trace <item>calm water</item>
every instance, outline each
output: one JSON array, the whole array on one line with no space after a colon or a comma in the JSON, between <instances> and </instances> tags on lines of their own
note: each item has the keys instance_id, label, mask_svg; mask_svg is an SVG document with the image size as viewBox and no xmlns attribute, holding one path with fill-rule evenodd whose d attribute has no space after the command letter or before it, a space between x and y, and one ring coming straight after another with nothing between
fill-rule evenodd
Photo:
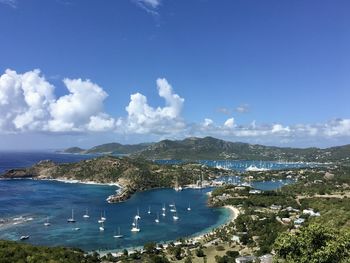
<instances>
[{"instance_id":1,"label":"calm water","mask_svg":"<svg viewBox=\"0 0 350 263\"><path fill-rule=\"evenodd\" d=\"M21 235L30 235L30 239L24 242L43 245L61 245L79 247L85 250L107 250L141 246L145 243L151 241L159 242L173 240L205 232L227 221L231 213L225 209L215 209L207 207L207 192L212 189L199 190L187 189L177 193L172 189L156 189L135 194L130 200L117 204L109 204L105 201L106 197L115 192L117 187L96 185L74 184L50 181L22 180L0 180L0 218L6 221L5 225L0 230L0 239L18 240ZM0 152L0 172L13 168L30 166L39 161L49 159L59 163L66 162L73 162L94 157L94 155L81 155L35 152L20 153L16 152L8 153ZM272 168L275 163L268 162L210 161L200 161L211 166L221 166L229 169L242 170L251 165L263 167L268 166ZM253 187L264 190L274 190L289 181L278 182L254 182ZM136 213L139 208L141 218L140 223L141 232L135 234L130 231L133 219ZM104 210L106 214L105 231L100 233L97 221ZM169 205L175 202L179 218L178 222L173 220ZM76 223L72 224L67 223L67 219L72 215L70 210L74 208ZM112 238L119 226L124 239ZM166 204L166 217L161 216L162 204ZM24 222L15 220L19 217L32 218L32 220ZM239 182L240 177L227 177L222 180L235 180ZM83 215L88 208L90 219L84 219ZM159 213L160 223L155 223L156 213ZM46 227L44 225L48 216L51 226ZM146 213L150 205L152 214ZM190 202L192 210L186 211ZM286 165L279 168L291 168ZM164 164L169 161L160 161ZM81 228L77 231L73 228Z\"/></svg>"},{"instance_id":2,"label":"calm water","mask_svg":"<svg viewBox=\"0 0 350 263\"><path fill-rule=\"evenodd\" d=\"M86 250L103 249L112 249L126 247L140 246L149 241L162 241L175 240L180 237L189 236L226 222L230 214L226 209L213 209L206 206L207 197L205 193L211 189L199 190L187 189L177 193L172 189L158 189L135 194L131 199L126 202L117 204L107 204L104 199L115 191L115 187L65 183L49 181L23 180L1 180L0 185L0 217L9 221L8 227L0 229L0 239L17 240L22 235L30 235L28 242L35 244L50 245L63 245L80 247ZM136 214L138 208L141 216L140 225L141 231L135 234L130 231L133 218ZM100 232L98 221L102 211L106 212L105 232ZM168 204L175 203L179 218L178 222L173 220ZM32 221L15 225L14 217L33 217ZM77 222L69 225L66 220L71 216L71 209L74 209ZM117 241L112 237L119 226L124 238ZM165 217L161 216L161 209L164 202L167 209ZM84 220L83 215L88 207L90 218ZM47 227L43 226L48 215L51 226ZM160 224L155 223L156 213L159 212ZM186 211L190 202L192 210ZM74 227L79 227L80 231L73 231ZM146 213L151 205L151 214Z\"/></svg>"}]
</instances>

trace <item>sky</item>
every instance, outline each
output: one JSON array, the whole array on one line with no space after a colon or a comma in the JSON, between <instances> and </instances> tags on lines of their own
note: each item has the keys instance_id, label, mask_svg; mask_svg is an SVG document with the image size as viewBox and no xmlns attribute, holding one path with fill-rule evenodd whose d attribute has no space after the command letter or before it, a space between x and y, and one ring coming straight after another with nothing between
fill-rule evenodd
<instances>
[{"instance_id":1,"label":"sky","mask_svg":"<svg viewBox=\"0 0 350 263\"><path fill-rule=\"evenodd\" d=\"M211 136L227 140L290 147L326 147L350 143L350 2L346 0L177 0L0 0L0 150L43 149L54 149L76 146L86 148L103 143L116 142L127 144L158 141L164 139L181 139L192 136L200 137Z\"/></svg>"}]
</instances>

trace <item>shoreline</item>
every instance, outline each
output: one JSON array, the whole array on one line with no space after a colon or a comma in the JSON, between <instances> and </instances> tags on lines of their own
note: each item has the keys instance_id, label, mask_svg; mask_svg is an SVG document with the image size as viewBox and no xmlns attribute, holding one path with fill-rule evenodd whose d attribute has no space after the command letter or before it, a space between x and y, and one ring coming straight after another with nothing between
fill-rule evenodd
<instances>
[{"instance_id":1,"label":"shoreline","mask_svg":"<svg viewBox=\"0 0 350 263\"><path fill-rule=\"evenodd\" d=\"M228 205L227 206L219 207L225 209L229 211L230 215L229 217L224 223L211 227L187 237L183 237L184 240L188 243L196 243L202 241L205 236L208 235L212 234L217 229L225 226L233 222L237 218L240 213L239 209L234 206ZM113 250L105 250L95 251L101 256L103 256L108 254L109 253L113 254L111 255L116 255L126 249L129 253L137 250L141 251L143 250L143 246L137 246L135 247L124 247L119 249ZM170 244L172 242L176 243L176 240L166 240L168 241L163 241L157 242L157 246L159 244L166 245ZM95 252L93 251L87 251L88 254Z\"/></svg>"},{"instance_id":2,"label":"shoreline","mask_svg":"<svg viewBox=\"0 0 350 263\"><path fill-rule=\"evenodd\" d=\"M195 235L187 239L188 241L192 240L193 241L199 242L207 235L213 234L214 233L216 229L223 227L235 221L235 220L238 216L240 213L239 209L234 206L230 205L227 205L222 207L230 211L230 216L228 220L224 223L217 226L208 231L203 232L205 233L193 234Z\"/></svg>"},{"instance_id":3,"label":"shoreline","mask_svg":"<svg viewBox=\"0 0 350 263\"><path fill-rule=\"evenodd\" d=\"M21 177L9 178L1 178L0 176L0 180L28 180L47 181L54 181L63 183L78 184L94 185L105 186L115 186L121 189L123 188L120 184L116 183L101 183L93 181L83 181L76 179L69 179L51 178L47 178L29 177L25 177L19 178Z\"/></svg>"}]
</instances>

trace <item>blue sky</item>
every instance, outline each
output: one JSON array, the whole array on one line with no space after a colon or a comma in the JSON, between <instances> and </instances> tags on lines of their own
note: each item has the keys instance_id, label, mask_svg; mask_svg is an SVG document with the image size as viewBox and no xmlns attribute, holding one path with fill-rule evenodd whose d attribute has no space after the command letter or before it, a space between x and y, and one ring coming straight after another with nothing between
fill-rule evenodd
<instances>
[{"instance_id":1,"label":"blue sky","mask_svg":"<svg viewBox=\"0 0 350 263\"><path fill-rule=\"evenodd\" d=\"M112 141L131 143L164 139L179 139L189 136L213 136L229 140L285 146L328 146L350 143L350 28L350 1L236 0L59 0L0 0L0 149L54 148L75 145L86 147Z\"/></svg>"}]
</instances>

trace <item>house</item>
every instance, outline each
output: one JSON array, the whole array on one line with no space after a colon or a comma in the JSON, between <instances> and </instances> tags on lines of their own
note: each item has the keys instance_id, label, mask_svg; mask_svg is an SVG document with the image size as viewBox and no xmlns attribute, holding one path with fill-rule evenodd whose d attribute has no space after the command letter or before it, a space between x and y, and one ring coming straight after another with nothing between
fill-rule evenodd
<instances>
[{"instance_id":1,"label":"house","mask_svg":"<svg viewBox=\"0 0 350 263\"><path fill-rule=\"evenodd\" d=\"M291 221L291 219L289 218L283 218L281 219L283 223L290 223Z\"/></svg>"},{"instance_id":2,"label":"house","mask_svg":"<svg viewBox=\"0 0 350 263\"><path fill-rule=\"evenodd\" d=\"M266 254L264 255L260 257L259 256L260 263L272 263L273 261L273 256L270 254Z\"/></svg>"},{"instance_id":3,"label":"house","mask_svg":"<svg viewBox=\"0 0 350 263\"><path fill-rule=\"evenodd\" d=\"M231 239L234 243L235 242L240 243L240 239L239 236L235 235L233 235Z\"/></svg>"},{"instance_id":4,"label":"house","mask_svg":"<svg viewBox=\"0 0 350 263\"><path fill-rule=\"evenodd\" d=\"M295 226L296 225L300 225L304 223L305 221L305 219L303 218L299 218L295 220L294 221Z\"/></svg>"},{"instance_id":5,"label":"house","mask_svg":"<svg viewBox=\"0 0 350 263\"><path fill-rule=\"evenodd\" d=\"M238 263L247 263L254 262L256 258L257 257L251 256L241 256L243 257L239 257L235 259L235 262Z\"/></svg>"},{"instance_id":6,"label":"house","mask_svg":"<svg viewBox=\"0 0 350 263\"><path fill-rule=\"evenodd\" d=\"M251 190L250 189L249 194L259 194L263 191L259 190L253 189L255 190Z\"/></svg>"},{"instance_id":7,"label":"house","mask_svg":"<svg viewBox=\"0 0 350 263\"><path fill-rule=\"evenodd\" d=\"M274 204L270 206L270 209L275 210L280 210L282 208L281 205L274 205Z\"/></svg>"},{"instance_id":8,"label":"house","mask_svg":"<svg viewBox=\"0 0 350 263\"><path fill-rule=\"evenodd\" d=\"M318 212L314 212L313 209L304 209L303 212L303 214L307 214L311 216L318 216L316 217L320 216L320 213Z\"/></svg>"}]
</instances>

